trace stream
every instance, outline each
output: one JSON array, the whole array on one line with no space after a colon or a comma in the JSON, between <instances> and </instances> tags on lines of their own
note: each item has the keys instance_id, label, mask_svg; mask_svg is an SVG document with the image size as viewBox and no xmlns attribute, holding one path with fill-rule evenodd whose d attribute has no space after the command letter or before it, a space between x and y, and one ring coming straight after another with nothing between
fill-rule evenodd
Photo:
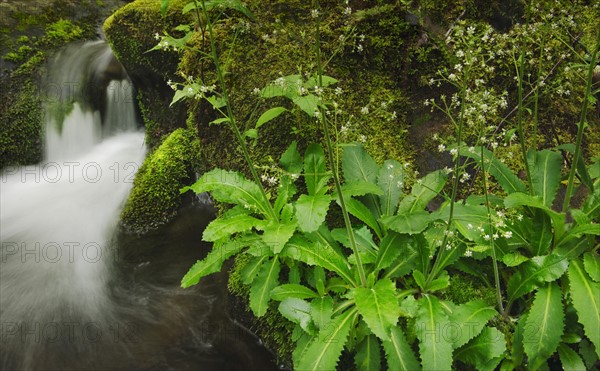
<instances>
[{"instance_id":1,"label":"stream","mask_svg":"<svg viewBox=\"0 0 600 371\"><path fill-rule=\"evenodd\" d=\"M36 165L8 168L0 175L0 248L0 370L278 370L273 357L253 335L229 316L227 278L224 273L212 275L190 289L180 289L180 279L194 262L206 255L211 246L201 242L202 231L214 215L211 206L200 200L182 210L173 222L147 235L139 237L118 233L119 214L131 188L134 176L145 156L144 133L138 122L134 101L134 88L104 41L69 45L55 57L42 84L48 99L44 162Z\"/></svg>"}]
</instances>

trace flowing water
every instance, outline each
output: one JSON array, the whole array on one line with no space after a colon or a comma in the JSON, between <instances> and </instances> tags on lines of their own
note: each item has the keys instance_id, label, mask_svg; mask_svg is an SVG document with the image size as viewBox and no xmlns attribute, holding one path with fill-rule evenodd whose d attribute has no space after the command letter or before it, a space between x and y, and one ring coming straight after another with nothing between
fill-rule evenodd
<instances>
[{"instance_id":1,"label":"flowing water","mask_svg":"<svg viewBox=\"0 0 600 371\"><path fill-rule=\"evenodd\" d=\"M209 222L212 211L208 205L190 206L171 224L146 237L120 236L116 232L119 213L132 186L133 176L145 157L144 135L137 125L132 86L105 42L72 45L56 57L43 84L49 102L47 118L45 160L37 165L6 169L0 176L0 238L1 244L0 277L0 369L145 370L219 369L248 370L276 369L271 356L252 336L227 315L226 276L215 275L192 289L179 289L180 279L195 260L202 258L211 247L200 243L201 229Z\"/></svg>"}]
</instances>

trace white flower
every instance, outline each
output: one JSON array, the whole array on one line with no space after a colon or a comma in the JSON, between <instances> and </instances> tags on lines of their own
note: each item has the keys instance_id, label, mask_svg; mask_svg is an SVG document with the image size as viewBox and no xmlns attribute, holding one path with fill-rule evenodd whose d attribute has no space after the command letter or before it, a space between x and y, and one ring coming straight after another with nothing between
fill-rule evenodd
<instances>
[{"instance_id":1,"label":"white flower","mask_svg":"<svg viewBox=\"0 0 600 371\"><path fill-rule=\"evenodd\" d=\"M447 77L451 80L456 80L457 77L456 76L454 73L451 74Z\"/></svg>"},{"instance_id":2,"label":"white flower","mask_svg":"<svg viewBox=\"0 0 600 371\"><path fill-rule=\"evenodd\" d=\"M359 140L361 143L365 143L367 140L367 139L366 135L361 135L359 136Z\"/></svg>"},{"instance_id":3,"label":"white flower","mask_svg":"<svg viewBox=\"0 0 600 371\"><path fill-rule=\"evenodd\" d=\"M489 241L491 237L490 236L489 234L486 234L483 236L484 240Z\"/></svg>"},{"instance_id":4,"label":"white flower","mask_svg":"<svg viewBox=\"0 0 600 371\"><path fill-rule=\"evenodd\" d=\"M512 236L512 231L506 231L503 233L503 237L507 239L511 238Z\"/></svg>"},{"instance_id":5,"label":"white flower","mask_svg":"<svg viewBox=\"0 0 600 371\"><path fill-rule=\"evenodd\" d=\"M314 9L312 10L311 11L311 17L314 18L318 18L320 13L318 9Z\"/></svg>"},{"instance_id":6,"label":"white flower","mask_svg":"<svg viewBox=\"0 0 600 371\"><path fill-rule=\"evenodd\" d=\"M366 106L361 108L361 113L364 114L368 114L369 112L369 108Z\"/></svg>"},{"instance_id":7,"label":"white flower","mask_svg":"<svg viewBox=\"0 0 600 371\"><path fill-rule=\"evenodd\" d=\"M258 87L255 87L252 92L252 93L256 95L260 95L261 91Z\"/></svg>"},{"instance_id":8,"label":"white flower","mask_svg":"<svg viewBox=\"0 0 600 371\"><path fill-rule=\"evenodd\" d=\"M446 146L443 144L439 144L438 147L438 151L440 152L444 152L446 150Z\"/></svg>"},{"instance_id":9,"label":"white flower","mask_svg":"<svg viewBox=\"0 0 600 371\"><path fill-rule=\"evenodd\" d=\"M336 87L334 92L336 96L337 95L341 95L343 92L343 91L340 87Z\"/></svg>"},{"instance_id":10,"label":"white flower","mask_svg":"<svg viewBox=\"0 0 600 371\"><path fill-rule=\"evenodd\" d=\"M159 40L160 39L160 35L157 33L156 32L154 36L156 40Z\"/></svg>"},{"instance_id":11,"label":"white flower","mask_svg":"<svg viewBox=\"0 0 600 371\"><path fill-rule=\"evenodd\" d=\"M464 254L466 257L471 257L473 253L472 252L471 250L466 250Z\"/></svg>"},{"instance_id":12,"label":"white flower","mask_svg":"<svg viewBox=\"0 0 600 371\"><path fill-rule=\"evenodd\" d=\"M453 149L450 149L449 153L454 156L457 155L458 152L456 148L451 148Z\"/></svg>"},{"instance_id":13,"label":"white flower","mask_svg":"<svg viewBox=\"0 0 600 371\"><path fill-rule=\"evenodd\" d=\"M352 11L352 10L349 6L345 8L343 12L343 14L347 16L351 15Z\"/></svg>"}]
</instances>

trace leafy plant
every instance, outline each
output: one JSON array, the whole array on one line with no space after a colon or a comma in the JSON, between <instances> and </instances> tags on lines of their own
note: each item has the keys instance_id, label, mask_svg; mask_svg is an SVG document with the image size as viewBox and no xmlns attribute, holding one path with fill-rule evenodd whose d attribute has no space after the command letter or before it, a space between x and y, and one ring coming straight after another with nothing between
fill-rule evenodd
<instances>
[{"instance_id":1,"label":"leafy plant","mask_svg":"<svg viewBox=\"0 0 600 371\"><path fill-rule=\"evenodd\" d=\"M229 125L239 144L253 179L225 169L213 169L181 192L210 193L213 199L230 207L207 226L202 239L213 243L213 250L202 260L195 263L181 281L184 288L196 284L207 275L220 271L225 260L241 253L250 256L241 272L243 282L250 286L249 305L256 317L264 316L271 302L277 302L280 315L295 324L293 361L296 369L334 369L345 349L353 357L357 369L448 369L469 365L479 369L543 368L550 357L557 357L565 368L592 367L599 355L600 261L598 255L600 174L583 166L580 136L573 150L574 165L569 169L564 206L559 212L553 207L561 186L563 163L558 149L528 150L521 139L527 181L523 180L482 143L470 147L463 143L463 129L471 114L465 103L473 104L469 66L461 77L446 77L458 87L457 102L443 108L457 129L457 143L449 148L455 157L455 169L434 171L417 180L406 193L404 166L392 159L378 165L360 144L353 143L334 146L329 133L331 124L325 111L332 107L320 92L336 84L336 79L324 75L320 52L318 3L312 13L316 21L316 74L308 79L298 75L281 77L260 91L262 98L285 97L322 126L326 147L313 142L302 153L294 141L280 157L278 176L271 183L279 185L273 195L266 191L248 152L247 138L257 138L259 128L287 111L284 107L273 107L260 116L251 129L241 132L229 101L224 68L217 54L212 25L225 8L252 16L240 1L192 1L183 10L196 12L198 22L209 35L212 51L204 55L214 63L218 86L191 79L175 95L173 102L194 97L206 99L222 116L212 123ZM487 282L490 275L473 266L491 267L498 304L496 309L478 298L458 304L444 298L452 274L470 274ZM479 170L483 193L458 199L458 188L465 163ZM589 195L577 209L570 202L577 174ZM594 63L590 63L579 131L584 129ZM327 215L338 206L344 226L328 222ZM517 132L523 138L522 114L527 108L520 102ZM435 211L427 209L434 198L442 203ZM188 27L186 36L177 45L184 48L192 29ZM445 192L449 177L451 193ZM598 55L599 40L592 55ZM516 66L522 71L523 57ZM170 1L163 0L163 11Z\"/></svg>"}]
</instances>

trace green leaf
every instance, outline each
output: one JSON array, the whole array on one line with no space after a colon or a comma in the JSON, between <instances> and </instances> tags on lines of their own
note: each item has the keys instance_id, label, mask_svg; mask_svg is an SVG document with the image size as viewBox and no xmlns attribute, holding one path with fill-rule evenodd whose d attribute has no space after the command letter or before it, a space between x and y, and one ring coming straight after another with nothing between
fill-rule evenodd
<instances>
[{"instance_id":1,"label":"green leaf","mask_svg":"<svg viewBox=\"0 0 600 371\"><path fill-rule=\"evenodd\" d=\"M415 234L420 233L426 229L432 219L430 213L426 211L414 211L409 213L392 216L384 217L381 220L382 224L391 229L399 233L410 234Z\"/></svg>"},{"instance_id":2,"label":"green leaf","mask_svg":"<svg viewBox=\"0 0 600 371\"><path fill-rule=\"evenodd\" d=\"M590 251L584 254L584 267L586 271L589 275L591 279L597 282L600 282L600 256L598 253Z\"/></svg>"},{"instance_id":3,"label":"green leaf","mask_svg":"<svg viewBox=\"0 0 600 371\"><path fill-rule=\"evenodd\" d=\"M548 215L539 210L535 210L535 215L533 219L533 226L530 238L530 250L533 255L536 256L547 254L552 244L553 235L552 232L552 224Z\"/></svg>"},{"instance_id":4,"label":"green leaf","mask_svg":"<svg viewBox=\"0 0 600 371\"><path fill-rule=\"evenodd\" d=\"M258 185L245 178L239 173L220 169L215 169L206 173L192 185L181 189L182 194L190 189L197 194L205 192L210 192L211 196L217 201L230 204L237 204L247 208L253 208L261 212L264 216L269 216L269 207L265 203Z\"/></svg>"},{"instance_id":5,"label":"green leaf","mask_svg":"<svg viewBox=\"0 0 600 371\"><path fill-rule=\"evenodd\" d=\"M361 263L366 264L372 263L375 261L377 254L377 247L373 241L373 237L370 231L367 227L363 226L362 227L354 230L355 241L363 262ZM332 231L332 236L346 247L351 248L350 242L346 228L339 228ZM348 258L351 264L355 264L355 259L352 254L352 258Z\"/></svg>"},{"instance_id":6,"label":"green leaf","mask_svg":"<svg viewBox=\"0 0 600 371\"><path fill-rule=\"evenodd\" d=\"M333 300L330 296L323 297L317 298L311 301L311 316L317 328L321 330L326 328L330 323L333 312Z\"/></svg>"},{"instance_id":7,"label":"green leaf","mask_svg":"<svg viewBox=\"0 0 600 371\"><path fill-rule=\"evenodd\" d=\"M507 292L509 303L520 297L532 291L546 282L551 282L561 277L567 269L570 264L563 257L553 254L549 255L534 257L530 260L519 266L518 271L509 279Z\"/></svg>"},{"instance_id":8,"label":"green leaf","mask_svg":"<svg viewBox=\"0 0 600 371\"><path fill-rule=\"evenodd\" d=\"M509 194L516 192L527 192L527 188L519 178L504 164L495 157L492 152L484 148L483 151L483 156L485 160L486 171L491 174L505 191ZM466 146L460 146L460 155L474 159L479 164L481 164L481 147L475 147L474 151L470 152Z\"/></svg>"},{"instance_id":9,"label":"green leaf","mask_svg":"<svg viewBox=\"0 0 600 371\"><path fill-rule=\"evenodd\" d=\"M242 237L241 239L231 240L224 243L215 243L210 253L202 260L197 261L188 271L182 279L181 283L181 287L186 288L198 283L201 278L213 273L219 272L224 261L241 251L241 250L249 245Z\"/></svg>"},{"instance_id":10,"label":"green leaf","mask_svg":"<svg viewBox=\"0 0 600 371\"><path fill-rule=\"evenodd\" d=\"M300 154L297 148L297 142L294 140L282 155L279 163L283 169L291 174L299 174L302 169L302 159Z\"/></svg>"},{"instance_id":11,"label":"green leaf","mask_svg":"<svg viewBox=\"0 0 600 371\"><path fill-rule=\"evenodd\" d=\"M542 199L539 197L531 196L527 194L519 192L515 192L506 197L504 203L507 208L513 208L517 206L527 206L537 208L543 211L551 218L555 232L555 238L557 238L563 233L565 222L565 214L556 212L543 204Z\"/></svg>"},{"instance_id":12,"label":"green leaf","mask_svg":"<svg viewBox=\"0 0 600 371\"><path fill-rule=\"evenodd\" d=\"M500 361L500 358L506 350L506 342L502 333L493 327L486 327L477 337L455 352L455 358L473 366L478 370L494 370L496 366Z\"/></svg>"},{"instance_id":13,"label":"green leaf","mask_svg":"<svg viewBox=\"0 0 600 371\"><path fill-rule=\"evenodd\" d=\"M303 96L295 95L291 98L294 104L295 104L304 112L312 118L317 110L318 111L319 106L320 102L318 97L312 94L308 94Z\"/></svg>"},{"instance_id":14,"label":"green leaf","mask_svg":"<svg viewBox=\"0 0 600 371\"><path fill-rule=\"evenodd\" d=\"M287 298L307 299L308 298L317 298L318 294L313 291L305 286L297 284L285 284L276 287L272 290L270 295L272 300L281 301Z\"/></svg>"},{"instance_id":15,"label":"green leaf","mask_svg":"<svg viewBox=\"0 0 600 371\"><path fill-rule=\"evenodd\" d=\"M379 170L377 179L377 183L384 192L379 199L383 216L389 216L394 215L397 209L400 199L403 194L404 180L404 171L402 166L398 161L392 160L387 160Z\"/></svg>"},{"instance_id":16,"label":"green leaf","mask_svg":"<svg viewBox=\"0 0 600 371\"><path fill-rule=\"evenodd\" d=\"M196 2L193 1L184 6L182 10L182 14L186 14L193 10L198 9L197 5L196 7ZM199 8L201 9L201 5Z\"/></svg>"},{"instance_id":17,"label":"green leaf","mask_svg":"<svg viewBox=\"0 0 600 371\"><path fill-rule=\"evenodd\" d=\"M261 268L257 277L253 282L252 286L251 286L249 298L250 306L255 316L261 317L265 314L267 310L271 292L278 284L280 265L278 257L277 256L269 261L265 262Z\"/></svg>"},{"instance_id":18,"label":"green leaf","mask_svg":"<svg viewBox=\"0 0 600 371\"><path fill-rule=\"evenodd\" d=\"M452 225L464 236L471 241L475 241L480 238L481 234L476 227L486 225L488 224L488 212L486 207L482 205L468 204L464 204L461 202L455 202L454 205L452 220ZM449 219L450 209L450 204L446 203L440 207L440 209L432 215L432 219L438 219L447 222Z\"/></svg>"},{"instance_id":19,"label":"green leaf","mask_svg":"<svg viewBox=\"0 0 600 371\"><path fill-rule=\"evenodd\" d=\"M592 281L586 273L583 264L578 260L572 260L569 269L568 274L570 285L570 289L573 305L576 309L579 321L584 327L585 334L595 347L598 358L600 355L600 283Z\"/></svg>"},{"instance_id":20,"label":"green leaf","mask_svg":"<svg viewBox=\"0 0 600 371\"><path fill-rule=\"evenodd\" d=\"M210 122L209 121L209 125L214 125L212 124L218 125L224 123L230 123L231 121L229 117L223 117L214 120Z\"/></svg>"},{"instance_id":21,"label":"green leaf","mask_svg":"<svg viewBox=\"0 0 600 371\"><path fill-rule=\"evenodd\" d=\"M283 107L275 107L268 110L262 114L259 118L256 123L255 128L258 129L264 124L274 119L283 113L287 111L287 109Z\"/></svg>"},{"instance_id":22,"label":"green leaf","mask_svg":"<svg viewBox=\"0 0 600 371\"><path fill-rule=\"evenodd\" d=\"M448 323L448 319L438 299L434 296L425 294L419 301L420 306L415 324L415 329L416 335L420 342L419 346L423 369L428 370L450 370L452 363L452 342L445 339L441 330L444 324Z\"/></svg>"},{"instance_id":23,"label":"green leaf","mask_svg":"<svg viewBox=\"0 0 600 371\"><path fill-rule=\"evenodd\" d=\"M282 316L287 319L299 325L306 332L311 335L315 333L310 313L310 305L307 301L296 298L285 298L279 305L278 309Z\"/></svg>"},{"instance_id":24,"label":"green leaf","mask_svg":"<svg viewBox=\"0 0 600 371\"><path fill-rule=\"evenodd\" d=\"M339 358L344 347L356 315L356 310L347 310L346 312L334 318L326 328L320 330L316 338L314 338L306 348L300 359L294 368L298 370L309 370L318 371L335 369Z\"/></svg>"},{"instance_id":25,"label":"green leaf","mask_svg":"<svg viewBox=\"0 0 600 371\"><path fill-rule=\"evenodd\" d=\"M267 255L262 255L264 256L254 257L249 261L245 265L240 272L241 277L244 284L248 285L252 283L256 277L265 260L270 257Z\"/></svg>"},{"instance_id":26,"label":"green leaf","mask_svg":"<svg viewBox=\"0 0 600 371\"><path fill-rule=\"evenodd\" d=\"M378 185L362 181L352 181L342 184L342 193L346 199L355 196L361 196L369 194L381 195L383 192L381 188ZM333 197L338 198L337 192L334 192Z\"/></svg>"},{"instance_id":27,"label":"green leaf","mask_svg":"<svg viewBox=\"0 0 600 371\"><path fill-rule=\"evenodd\" d=\"M363 288L359 287L354 290L354 298L359 312L373 333L383 340L389 340L389 332L390 328L396 325L400 313L398 301L395 296L396 288L394 283L388 279L381 279L371 288Z\"/></svg>"},{"instance_id":28,"label":"green leaf","mask_svg":"<svg viewBox=\"0 0 600 371\"><path fill-rule=\"evenodd\" d=\"M169 107L173 106L173 105L182 99L187 97L187 94L185 90L176 90Z\"/></svg>"},{"instance_id":29,"label":"green leaf","mask_svg":"<svg viewBox=\"0 0 600 371\"><path fill-rule=\"evenodd\" d=\"M563 310L561 289L555 282L551 282L540 288L537 292L529 313L523 335L524 343L524 350L528 357L530 368L536 369L546 362L546 361L556 350L561 340L564 328L564 314Z\"/></svg>"},{"instance_id":30,"label":"green leaf","mask_svg":"<svg viewBox=\"0 0 600 371\"><path fill-rule=\"evenodd\" d=\"M315 231L324 223L331 199L328 195L313 195L311 196L304 194L298 198L295 205L296 209L296 216L298 223L299 229L304 232L311 232Z\"/></svg>"},{"instance_id":31,"label":"green leaf","mask_svg":"<svg viewBox=\"0 0 600 371\"><path fill-rule=\"evenodd\" d=\"M502 257L502 261L506 266L510 267L514 267L519 265L529 260L529 258L525 256L524 256L518 252L506 254Z\"/></svg>"},{"instance_id":32,"label":"green leaf","mask_svg":"<svg viewBox=\"0 0 600 371\"><path fill-rule=\"evenodd\" d=\"M379 167L370 155L366 151L362 145L358 144L353 144L344 147L342 155L342 167L344 178L346 182L355 181L360 181L373 184L377 184L377 175L379 171ZM377 195L369 194L362 199L367 208L375 215L376 219L381 216L381 209L379 205L379 201Z\"/></svg>"},{"instance_id":33,"label":"green leaf","mask_svg":"<svg viewBox=\"0 0 600 371\"><path fill-rule=\"evenodd\" d=\"M208 224L203 233L203 241L213 242L225 237L231 236L236 233L248 231L254 228L261 230L265 223L264 221L244 214L234 215L235 216L225 218L223 217L219 217Z\"/></svg>"},{"instance_id":34,"label":"green leaf","mask_svg":"<svg viewBox=\"0 0 600 371\"><path fill-rule=\"evenodd\" d=\"M480 333L490 319L494 317L497 313L493 307L487 305L482 300L473 301L457 306L449 317L451 325L446 333L447 335L451 334L453 348L456 349L462 346Z\"/></svg>"},{"instance_id":35,"label":"green leaf","mask_svg":"<svg viewBox=\"0 0 600 371\"><path fill-rule=\"evenodd\" d=\"M304 164L304 177L309 196L320 195L325 193L328 182L330 178L330 174L326 171L325 158L322 147L317 143L312 143L307 149L305 153Z\"/></svg>"},{"instance_id":36,"label":"green leaf","mask_svg":"<svg viewBox=\"0 0 600 371\"><path fill-rule=\"evenodd\" d=\"M283 248L285 244L292 236L296 230L297 222L294 220L287 222L282 222L272 221L264 227L264 231L262 237L264 242L272 249L273 253L278 254Z\"/></svg>"},{"instance_id":37,"label":"green leaf","mask_svg":"<svg viewBox=\"0 0 600 371\"><path fill-rule=\"evenodd\" d=\"M170 0L162 0L161 3L161 8L160 6L161 14L164 18L165 17L169 6Z\"/></svg>"},{"instance_id":38,"label":"green leaf","mask_svg":"<svg viewBox=\"0 0 600 371\"><path fill-rule=\"evenodd\" d=\"M586 370L585 364L583 362L580 356L573 350L565 344L559 344L558 351L563 370L568 371L577 371Z\"/></svg>"},{"instance_id":39,"label":"green leaf","mask_svg":"<svg viewBox=\"0 0 600 371\"><path fill-rule=\"evenodd\" d=\"M352 215L357 218L371 228L376 234L380 239L382 235L381 229L377 220L370 210L361 201L351 198L347 198L345 201L348 212ZM337 201L339 205L339 198Z\"/></svg>"},{"instance_id":40,"label":"green leaf","mask_svg":"<svg viewBox=\"0 0 600 371\"><path fill-rule=\"evenodd\" d=\"M418 285L421 290L425 290L426 286L426 279L424 275L421 271L417 270L414 270L412 273L414 279L416 284Z\"/></svg>"},{"instance_id":41,"label":"green leaf","mask_svg":"<svg viewBox=\"0 0 600 371\"><path fill-rule=\"evenodd\" d=\"M293 236L283 249L281 255L295 260L303 262L309 265L318 265L330 271L335 272L341 277L349 283L355 283L354 279L347 262L344 256L335 251L330 245L319 242L310 242L299 236Z\"/></svg>"},{"instance_id":42,"label":"green leaf","mask_svg":"<svg viewBox=\"0 0 600 371\"><path fill-rule=\"evenodd\" d=\"M430 201L439 194L439 193L443 188L447 179L446 173L440 170L432 172L417 181L413 186L410 194L403 198L398 207L398 214L411 213L424 210Z\"/></svg>"},{"instance_id":43,"label":"green leaf","mask_svg":"<svg viewBox=\"0 0 600 371\"><path fill-rule=\"evenodd\" d=\"M258 131L255 129L247 129L243 134L244 137L252 139L257 139L258 137Z\"/></svg>"},{"instance_id":44,"label":"green leaf","mask_svg":"<svg viewBox=\"0 0 600 371\"><path fill-rule=\"evenodd\" d=\"M381 360L381 352L380 348L379 341L374 335L368 335L358 345L355 357L355 362L357 371L377 371L381 369L380 358Z\"/></svg>"},{"instance_id":45,"label":"green leaf","mask_svg":"<svg viewBox=\"0 0 600 371\"><path fill-rule=\"evenodd\" d=\"M396 233L397 232L389 231L381 241L373 271L377 273L380 270L388 267L394 263L394 262L401 254L405 257L409 256L408 246L407 241L410 237Z\"/></svg>"},{"instance_id":46,"label":"green leaf","mask_svg":"<svg viewBox=\"0 0 600 371\"><path fill-rule=\"evenodd\" d=\"M390 340L382 342L387 358L388 370L404 370L409 371L420 370L420 365L411 348L407 342L400 326L395 326L391 329L390 336Z\"/></svg>"},{"instance_id":47,"label":"green leaf","mask_svg":"<svg viewBox=\"0 0 600 371\"><path fill-rule=\"evenodd\" d=\"M540 196L544 205L551 207L555 197L560 181L562 162L562 157L560 153L548 150L530 151L527 156L531 172L532 184L532 189L535 195Z\"/></svg>"}]
</instances>

